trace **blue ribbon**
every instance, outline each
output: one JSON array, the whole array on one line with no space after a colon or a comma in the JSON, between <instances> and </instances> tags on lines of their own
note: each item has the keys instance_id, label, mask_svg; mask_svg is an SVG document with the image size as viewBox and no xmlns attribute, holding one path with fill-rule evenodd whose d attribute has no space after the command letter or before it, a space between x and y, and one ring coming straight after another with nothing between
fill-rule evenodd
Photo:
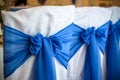
<instances>
[{"instance_id":1,"label":"blue ribbon","mask_svg":"<svg viewBox=\"0 0 120 80\"><path fill-rule=\"evenodd\" d=\"M106 80L120 80L120 53L119 49L120 51L119 47L120 33L120 20L117 20L119 21L114 24L111 24L109 30L109 36L107 40L106 51L107 65L107 75Z\"/></svg>"},{"instance_id":2,"label":"blue ribbon","mask_svg":"<svg viewBox=\"0 0 120 80\"><path fill-rule=\"evenodd\" d=\"M71 35L76 32L73 31L73 30L75 26L74 24L71 24L64 29L54 35L53 35L49 37L43 37L39 32L37 35L33 36L28 35L21 32L15 29L11 28L8 26L4 26L4 72L5 78L12 74L12 73L16 71L17 67L18 68L28 60L32 55L36 57L34 64L34 80L56 80L56 73L55 68L54 57L56 57L61 64L67 69L67 67L68 63L72 56L76 53L77 49L73 50L72 50L74 47L70 45L76 43L72 40L74 40L74 36Z\"/></svg>"},{"instance_id":3,"label":"blue ribbon","mask_svg":"<svg viewBox=\"0 0 120 80\"><path fill-rule=\"evenodd\" d=\"M101 26L96 30L95 31L93 27L91 28L89 28L86 30L74 24L72 24L68 26L64 29L53 35L49 37L44 37L39 33L35 36L31 36L23 33L15 29L11 28L7 26L4 27L4 72L5 78L12 74L18 68L28 60L32 55L36 57L34 64L34 80L56 80L56 74L54 60L53 61L54 56L67 70L67 66L69 61L75 54L81 46L85 43L86 43L87 47L86 57L85 64L84 72L85 76L85 80L101 80L102 78L101 67L100 63L99 48L104 52L105 44L107 36L108 28L110 21L105 24Z\"/></svg>"},{"instance_id":4,"label":"blue ribbon","mask_svg":"<svg viewBox=\"0 0 120 80\"><path fill-rule=\"evenodd\" d=\"M108 21L108 22L101 26L100 26L96 31L94 27L89 28L85 30L86 29L83 29L78 26L78 33L75 33L74 36L78 37L79 34L79 40L80 41L76 42L80 44L75 45L81 47L81 46L84 42L87 46L85 61L84 68L84 80L102 80L102 76L101 63L99 51L99 47L100 49L104 54L104 52L105 46L108 32L110 21Z\"/></svg>"}]
</instances>

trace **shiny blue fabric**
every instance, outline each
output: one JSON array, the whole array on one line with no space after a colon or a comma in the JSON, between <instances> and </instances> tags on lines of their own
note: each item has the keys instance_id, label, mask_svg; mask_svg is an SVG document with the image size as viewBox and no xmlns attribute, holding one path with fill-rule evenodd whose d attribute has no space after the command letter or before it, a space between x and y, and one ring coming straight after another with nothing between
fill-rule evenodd
<instances>
[{"instance_id":1,"label":"shiny blue fabric","mask_svg":"<svg viewBox=\"0 0 120 80\"><path fill-rule=\"evenodd\" d=\"M111 24L110 27L109 32L109 36L107 40L106 51L106 56L107 60L106 58L107 62L107 75L106 80L120 80L120 51L119 47L120 33L120 20L117 20L119 21L114 24Z\"/></svg>"},{"instance_id":2,"label":"shiny blue fabric","mask_svg":"<svg viewBox=\"0 0 120 80\"><path fill-rule=\"evenodd\" d=\"M72 24L68 26L64 29L53 35L49 37L45 37L41 35L43 34L38 33L37 35L33 36L28 35L21 32L15 29L8 27L10 26L5 26L4 29L4 72L5 78L12 74L18 68L25 62L31 57L29 56L35 56L36 58L34 64L34 80L56 80L56 75L54 59L53 60L54 56L67 70L67 66L70 59L71 59L84 43L87 45L86 57L84 69L84 80L102 80L101 66L100 59L99 48L103 53L104 51L107 35L108 30L110 22L109 20L108 22L101 26L97 29L95 31L94 27L89 28L86 30L74 24Z\"/></svg>"},{"instance_id":3,"label":"shiny blue fabric","mask_svg":"<svg viewBox=\"0 0 120 80\"><path fill-rule=\"evenodd\" d=\"M83 44L84 42L87 46L86 55L85 59L84 72L84 80L102 80L102 74L101 65L101 61L100 56L99 49L104 53L105 46L108 32L109 26L109 25L111 22L112 21L108 21L108 22L101 26L97 29L96 28L96 31L94 27L89 28L85 30L83 29L79 30L79 31L77 35L76 33L77 36L79 34L80 39L78 40L80 40L79 43Z\"/></svg>"},{"instance_id":4,"label":"shiny blue fabric","mask_svg":"<svg viewBox=\"0 0 120 80\"><path fill-rule=\"evenodd\" d=\"M75 32L76 28L75 30L73 30L75 26L74 24L71 24L64 29L54 35L50 36L51 37L47 37L41 36L43 35L39 33L34 36L31 36L23 33L15 29L11 28L8 26L4 26L4 72L5 78L9 76L18 68L28 60L31 56L35 56L34 69L34 80L56 80L56 73L55 68L54 57L56 57L59 62L66 68L67 68L68 63L71 58L76 52L79 48L74 48L75 44L76 44L74 41L74 36L71 35L77 32Z\"/></svg>"}]
</instances>

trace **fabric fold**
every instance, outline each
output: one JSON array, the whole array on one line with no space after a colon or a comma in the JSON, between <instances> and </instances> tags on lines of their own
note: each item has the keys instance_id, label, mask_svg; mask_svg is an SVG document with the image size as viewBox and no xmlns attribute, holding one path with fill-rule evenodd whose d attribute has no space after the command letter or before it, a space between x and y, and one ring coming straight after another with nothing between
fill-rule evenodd
<instances>
[{"instance_id":1,"label":"fabric fold","mask_svg":"<svg viewBox=\"0 0 120 80\"><path fill-rule=\"evenodd\" d=\"M107 41L106 51L107 59L107 71L106 80L120 80L120 75L119 77L120 71L120 52L119 43L120 37L119 39L120 33L120 20L119 20L114 24L111 23L109 31L109 35Z\"/></svg>"},{"instance_id":2,"label":"fabric fold","mask_svg":"<svg viewBox=\"0 0 120 80\"><path fill-rule=\"evenodd\" d=\"M39 51L38 57L37 55L36 58L34 65L34 80L56 80L56 73L55 69L54 56L52 46L51 40L48 38L43 38L42 47Z\"/></svg>"}]
</instances>

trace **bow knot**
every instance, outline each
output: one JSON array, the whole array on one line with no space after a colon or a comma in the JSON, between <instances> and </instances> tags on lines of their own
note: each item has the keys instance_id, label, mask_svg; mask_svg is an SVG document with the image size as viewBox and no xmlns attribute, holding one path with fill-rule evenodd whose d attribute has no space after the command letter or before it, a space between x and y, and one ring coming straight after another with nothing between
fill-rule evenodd
<instances>
[{"instance_id":1,"label":"bow knot","mask_svg":"<svg viewBox=\"0 0 120 80\"><path fill-rule=\"evenodd\" d=\"M31 36L31 41L29 49L30 53L34 55L35 56L39 53L39 49L40 50L42 46L42 42L43 36L42 35L38 33L36 36L32 37Z\"/></svg>"},{"instance_id":2,"label":"bow knot","mask_svg":"<svg viewBox=\"0 0 120 80\"><path fill-rule=\"evenodd\" d=\"M89 45L90 41L91 35L93 35L95 31L94 29L96 28L92 27L90 29L89 27L86 31L85 29L81 34L81 37L84 42L88 45Z\"/></svg>"}]
</instances>

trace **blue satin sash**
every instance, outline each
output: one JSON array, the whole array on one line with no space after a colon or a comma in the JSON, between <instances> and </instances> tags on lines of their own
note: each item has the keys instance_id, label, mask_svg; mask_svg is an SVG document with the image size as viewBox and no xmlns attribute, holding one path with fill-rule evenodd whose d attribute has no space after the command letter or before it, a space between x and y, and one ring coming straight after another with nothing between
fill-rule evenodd
<instances>
[{"instance_id":1,"label":"blue satin sash","mask_svg":"<svg viewBox=\"0 0 120 80\"><path fill-rule=\"evenodd\" d=\"M80 31L78 28L78 33L73 36L75 36L80 38L78 42L76 43L80 43L75 46L79 46L79 44L81 44L85 43L87 46L85 61L84 68L84 80L102 80L102 74L101 65L101 61L100 56L99 49L104 53L105 46L108 33L109 25L111 22L112 21L108 21L108 22L101 26L99 28L95 30L95 28L93 27L89 28L85 30L84 29L80 29ZM79 25L78 27L80 28Z\"/></svg>"},{"instance_id":2,"label":"blue satin sash","mask_svg":"<svg viewBox=\"0 0 120 80\"><path fill-rule=\"evenodd\" d=\"M67 67L68 63L71 58L76 52L79 48L75 48L74 45L75 47L76 42L74 42L74 36L71 35L75 33L73 29L74 29L75 25L73 24L71 24L64 29L54 35L47 37L41 36L43 35L39 33L34 36L32 36L22 33L22 32L5 25L4 28L4 74L5 78L9 76L18 68L23 64L31 57L29 56L35 56L36 58L34 64L34 80L56 80L56 73L55 69L54 56L67 70Z\"/></svg>"},{"instance_id":3,"label":"blue satin sash","mask_svg":"<svg viewBox=\"0 0 120 80\"><path fill-rule=\"evenodd\" d=\"M8 27L10 26L5 26L4 29L4 72L5 78L12 74L13 72L23 64L31 57L29 56L35 56L34 69L34 80L56 80L56 73L55 69L54 56L67 70L67 66L69 61L72 57L84 43L87 45L86 58L85 62L84 75L85 80L102 80L101 65L100 60L99 47L103 53L104 51L107 35L108 30L110 22L111 21L109 21L95 30L94 27L89 28L86 30L74 24L72 24L66 27L66 28L51 36L47 37L41 36L43 35L39 33L34 36L31 36L23 33L15 29Z\"/></svg>"},{"instance_id":4,"label":"blue satin sash","mask_svg":"<svg viewBox=\"0 0 120 80\"><path fill-rule=\"evenodd\" d=\"M106 56L107 60L106 58L107 62L107 75L106 80L120 80L120 48L119 50L120 46L119 48L120 33L120 20L117 20L119 21L114 24L111 24L110 27L109 32L109 36L107 40L106 51Z\"/></svg>"}]
</instances>

